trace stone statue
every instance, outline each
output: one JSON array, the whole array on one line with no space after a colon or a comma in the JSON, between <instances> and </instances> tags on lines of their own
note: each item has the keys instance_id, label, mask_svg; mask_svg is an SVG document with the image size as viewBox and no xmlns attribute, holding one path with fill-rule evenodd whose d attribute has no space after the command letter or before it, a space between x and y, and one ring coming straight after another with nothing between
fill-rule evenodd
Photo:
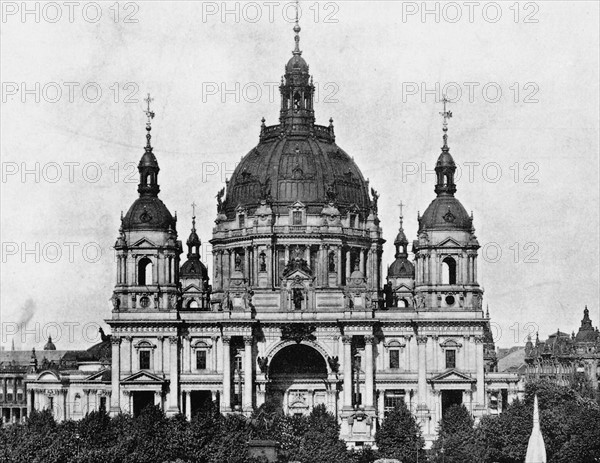
<instances>
[{"instance_id":1,"label":"stone statue","mask_svg":"<svg viewBox=\"0 0 600 463\"><path fill-rule=\"evenodd\" d=\"M222 188L218 193L216 196L217 200L217 212L220 213L223 211L223 206L222 199L225 193L225 188Z\"/></svg>"},{"instance_id":2,"label":"stone statue","mask_svg":"<svg viewBox=\"0 0 600 463\"><path fill-rule=\"evenodd\" d=\"M380 195L378 193L375 189L371 187L371 194L373 198L371 204L372 209L374 213L377 213L378 211L378 200Z\"/></svg>"},{"instance_id":3,"label":"stone statue","mask_svg":"<svg viewBox=\"0 0 600 463\"><path fill-rule=\"evenodd\" d=\"M261 252L260 257L259 271L264 272L266 271L266 256L264 252Z\"/></svg>"}]
</instances>

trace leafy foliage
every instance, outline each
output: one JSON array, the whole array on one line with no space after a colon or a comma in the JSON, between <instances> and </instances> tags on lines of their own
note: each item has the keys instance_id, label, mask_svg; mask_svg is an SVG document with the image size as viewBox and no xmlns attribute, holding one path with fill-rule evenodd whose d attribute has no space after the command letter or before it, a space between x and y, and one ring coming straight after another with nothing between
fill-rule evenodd
<instances>
[{"instance_id":1,"label":"leafy foliage","mask_svg":"<svg viewBox=\"0 0 600 463\"><path fill-rule=\"evenodd\" d=\"M403 402L388 414L389 415L384 419L380 428L377 432L375 438L377 446L382 457L398 459L405 463L415 463L418 461L425 462L424 440L422 436L420 427L417 423L414 417Z\"/></svg>"}]
</instances>

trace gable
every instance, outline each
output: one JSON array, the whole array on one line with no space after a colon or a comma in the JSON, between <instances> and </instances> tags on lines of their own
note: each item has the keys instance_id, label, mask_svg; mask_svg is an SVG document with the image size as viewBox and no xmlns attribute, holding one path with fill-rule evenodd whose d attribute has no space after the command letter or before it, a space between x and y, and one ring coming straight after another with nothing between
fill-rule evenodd
<instances>
[{"instance_id":1,"label":"gable","mask_svg":"<svg viewBox=\"0 0 600 463\"><path fill-rule=\"evenodd\" d=\"M150 384L162 383L166 380L153 374L145 371L141 371L133 374L122 380L121 383L128 383L143 384L152 383Z\"/></svg>"},{"instance_id":2,"label":"gable","mask_svg":"<svg viewBox=\"0 0 600 463\"><path fill-rule=\"evenodd\" d=\"M477 381L470 376L460 372L454 369L447 371L442 373L432 378L427 382L434 383L473 383Z\"/></svg>"},{"instance_id":3,"label":"gable","mask_svg":"<svg viewBox=\"0 0 600 463\"><path fill-rule=\"evenodd\" d=\"M450 237L447 238L439 243L439 246L446 247L463 247L462 245L452 238Z\"/></svg>"},{"instance_id":4,"label":"gable","mask_svg":"<svg viewBox=\"0 0 600 463\"><path fill-rule=\"evenodd\" d=\"M157 247L153 242L144 237L135 243L134 242L133 246L138 247L145 247L152 248Z\"/></svg>"}]
</instances>

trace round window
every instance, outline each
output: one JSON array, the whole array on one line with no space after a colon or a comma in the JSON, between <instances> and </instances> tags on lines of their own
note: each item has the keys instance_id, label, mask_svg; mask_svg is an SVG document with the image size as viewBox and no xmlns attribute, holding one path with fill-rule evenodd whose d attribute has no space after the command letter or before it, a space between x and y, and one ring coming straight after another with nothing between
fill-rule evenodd
<instances>
[{"instance_id":1,"label":"round window","mask_svg":"<svg viewBox=\"0 0 600 463\"><path fill-rule=\"evenodd\" d=\"M149 297L145 296L144 296L140 299L140 303L141 307L146 308L150 305L150 301Z\"/></svg>"},{"instance_id":2,"label":"round window","mask_svg":"<svg viewBox=\"0 0 600 463\"><path fill-rule=\"evenodd\" d=\"M447 305L450 306L454 305L455 301L455 300L454 296L450 295L447 295L445 299Z\"/></svg>"}]
</instances>

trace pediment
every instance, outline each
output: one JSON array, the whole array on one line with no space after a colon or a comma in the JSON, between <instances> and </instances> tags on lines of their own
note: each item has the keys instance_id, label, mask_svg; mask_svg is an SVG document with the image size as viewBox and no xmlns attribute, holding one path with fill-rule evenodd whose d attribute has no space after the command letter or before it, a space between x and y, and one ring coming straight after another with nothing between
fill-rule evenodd
<instances>
[{"instance_id":1,"label":"pediment","mask_svg":"<svg viewBox=\"0 0 600 463\"><path fill-rule=\"evenodd\" d=\"M104 382L103 377L104 377L108 374L110 374L110 370L106 369L99 371L92 374L84 379L84 381L89 381ZM110 377L108 377L107 380L110 381Z\"/></svg>"},{"instance_id":2,"label":"pediment","mask_svg":"<svg viewBox=\"0 0 600 463\"><path fill-rule=\"evenodd\" d=\"M153 248L157 247L153 242L148 239L144 237L135 243L134 242L133 246L138 247L144 247Z\"/></svg>"},{"instance_id":3,"label":"pediment","mask_svg":"<svg viewBox=\"0 0 600 463\"><path fill-rule=\"evenodd\" d=\"M158 376L146 371L140 371L129 376L121 381L121 383L134 383L139 384L150 383L154 384L158 383L162 383L166 380Z\"/></svg>"},{"instance_id":4,"label":"pediment","mask_svg":"<svg viewBox=\"0 0 600 463\"><path fill-rule=\"evenodd\" d=\"M297 201L291 205L290 208L295 209L304 209L306 208L305 204L299 201Z\"/></svg>"},{"instance_id":5,"label":"pediment","mask_svg":"<svg viewBox=\"0 0 600 463\"><path fill-rule=\"evenodd\" d=\"M447 238L440 242L438 246L445 247L463 247L463 245L458 242L454 239L450 237Z\"/></svg>"},{"instance_id":6,"label":"pediment","mask_svg":"<svg viewBox=\"0 0 600 463\"><path fill-rule=\"evenodd\" d=\"M412 293L412 289L405 284L403 283L400 284L400 285L394 288L394 291L397 292L407 292Z\"/></svg>"},{"instance_id":7,"label":"pediment","mask_svg":"<svg viewBox=\"0 0 600 463\"><path fill-rule=\"evenodd\" d=\"M202 291L202 289L197 285L192 283L184 288L183 291L185 293L191 291L203 292Z\"/></svg>"},{"instance_id":8,"label":"pediment","mask_svg":"<svg viewBox=\"0 0 600 463\"><path fill-rule=\"evenodd\" d=\"M284 279L288 281L296 282L300 282L308 280L312 280L313 278L309 273L299 268L292 270L289 274L285 275Z\"/></svg>"},{"instance_id":9,"label":"pediment","mask_svg":"<svg viewBox=\"0 0 600 463\"><path fill-rule=\"evenodd\" d=\"M462 373L455 369L451 369L436 376L430 379L428 382L433 383L473 383L477 381L470 376L466 374Z\"/></svg>"},{"instance_id":10,"label":"pediment","mask_svg":"<svg viewBox=\"0 0 600 463\"><path fill-rule=\"evenodd\" d=\"M462 345L463 344L459 343L453 339L449 339L440 344L440 346L447 349L458 348L462 347Z\"/></svg>"},{"instance_id":11,"label":"pediment","mask_svg":"<svg viewBox=\"0 0 600 463\"><path fill-rule=\"evenodd\" d=\"M37 377L36 381L44 381L49 382L56 381L60 381L60 377L59 376L56 372L48 370L41 372Z\"/></svg>"}]
</instances>

